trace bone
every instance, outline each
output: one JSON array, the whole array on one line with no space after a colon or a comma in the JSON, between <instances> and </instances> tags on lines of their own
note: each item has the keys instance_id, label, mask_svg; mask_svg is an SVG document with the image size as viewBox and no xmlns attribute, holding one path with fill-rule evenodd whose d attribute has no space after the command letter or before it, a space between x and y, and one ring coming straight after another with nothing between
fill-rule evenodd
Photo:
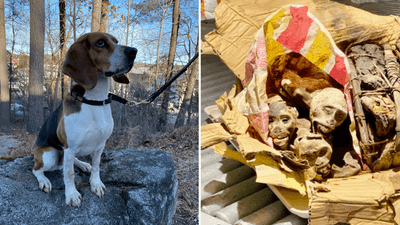
<instances>
[{"instance_id":1,"label":"bone","mask_svg":"<svg viewBox=\"0 0 400 225\"><path fill-rule=\"evenodd\" d=\"M395 88L399 88L400 86L400 66L398 62L398 61L394 55L390 45L385 43L384 47L385 63L388 78L391 83ZM396 113L396 118L400 118L400 92L398 91L394 91L393 96L396 107L397 108ZM396 124L396 140L395 149L400 149L400 119L397 119Z\"/></svg>"},{"instance_id":2,"label":"bone","mask_svg":"<svg viewBox=\"0 0 400 225\"><path fill-rule=\"evenodd\" d=\"M361 87L359 77L356 71L358 71L357 70L352 60L349 60L349 64L351 69L350 73L351 79L352 91L353 97L355 118L357 122L357 126L359 135L360 135L360 143L363 154L372 152L374 148L368 147L365 144L371 143L373 139L370 135L370 130L366 120L364 110L362 105L360 95L361 97ZM371 165L373 159L369 158L366 161L367 165ZM357 47L359 46L354 46Z\"/></svg>"}]
</instances>

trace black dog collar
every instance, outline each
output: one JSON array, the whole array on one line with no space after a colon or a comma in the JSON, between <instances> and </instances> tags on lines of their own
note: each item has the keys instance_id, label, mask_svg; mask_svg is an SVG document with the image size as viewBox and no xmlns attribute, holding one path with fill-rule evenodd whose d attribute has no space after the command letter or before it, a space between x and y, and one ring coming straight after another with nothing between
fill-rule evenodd
<instances>
[{"instance_id":1,"label":"black dog collar","mask_svg":"<svg viewBox=\"0 0 400 225\"><path fill-rule=\"evenodd\" d=\"M108 98L102 101L93 100L89 100L83 97L83 95L75 91L71 91L71 96L76 100L83 103L90 105L99 106L103 106L107 104L110 104L112 100L114 100L123 104L126 104L128 101L125 99L119 96L115 95L111 93L108 94Z\"/></svg>"},{"instance_id":2,"label":"black dog collar","mask_svg":"<svg viewBox=\"0 0 400 225\"><path fill-rule=\"evenodd\" d=\"M73 91L72 90L71 95L74 99L78 101L89 105L98 106L103 106L107 104L110 104L112 100L112 98L109 93L108 98L102 101L93 100L89 100L83 97L83 95L75 91Z\"/></svg>"}]
</instances>

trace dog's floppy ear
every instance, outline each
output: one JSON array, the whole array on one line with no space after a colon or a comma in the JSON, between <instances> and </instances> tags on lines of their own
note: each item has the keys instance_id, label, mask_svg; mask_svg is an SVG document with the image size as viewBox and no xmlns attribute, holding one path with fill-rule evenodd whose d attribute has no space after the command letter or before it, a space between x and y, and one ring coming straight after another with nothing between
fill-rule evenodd
<instances>
[{"instance_id":1,"label":"dog's floppy ear","mask_svg":"<svg viewBox=\"0 0 400 225\"><path fill-rule=\"evenodd\" d=\"M112 76L112 77L114 80L115 81L119 83L128 84L129 84L129 80L127 76L125 74L123 75L118 77L116 76Z\"/></svg>"},{"instance_id":2,"label":"dog's floppy ear","mask_svg":"<svg viewBox=\"0 0 400 225\"><path fill-rule=\"evenodd\" d=\"M62 72L70 77L74 81L84 88L88 90L93 89L96 85L98 77L98 73L96 67L88 54L88 50L84 43L80 42L75 42L69 49L66 55L66 58L63 67Z\"/></svg>"}]
</instances>

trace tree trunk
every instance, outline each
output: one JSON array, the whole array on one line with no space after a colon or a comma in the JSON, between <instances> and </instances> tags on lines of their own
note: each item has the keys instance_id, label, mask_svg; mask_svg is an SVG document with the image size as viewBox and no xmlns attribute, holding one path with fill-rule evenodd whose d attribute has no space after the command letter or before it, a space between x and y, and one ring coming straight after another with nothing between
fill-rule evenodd
<instances>
[{"instance_id":1,"label":"tree trunk","mask_svg":"<svg viewBox=\"0 0 400 225\"><path fill-rule=\"evenodd\" d=\"M190 100L190 104L189 107L187 111L188 117L187 115L186 125L189 125L191 122L191 120L193 112L193 107L197 107L193 105L193 100L194 98L193 93Z\"/></svg>"},{"instance_id":2,"label":"tree trunk","mask_svg":"<svg viewBox=\"0 0 400 225\"><path fill-rule=\"evenodd\" d=\"M76 40L76 0L73 0L73 31L74 43Z\"/></svg>"},{"instance_id":3,"label":"tree trunk","mask_svg":"<svg viewBox=\"0 0 400 225\"><path fill-rule=\"evenodd\" d=\"M9 83L7 67L7 52L6 48L5 25L4 2L4 0L0 0L0 90L0 114L1 112L0 121L0 129L3 131L10 131L10 104Z\"/></svg>"},{"instance_id":4,"label":"tree trunk","mask_svg":"<svg viewBox=\"0 0 400 225\"><path fill-rule=\"evenodd\" d=\"M199 59L196 59L193 64L188 83L185 92L184 96L175 124L175 129L184 125L185 117L186 113L191 105L191 101L195 84L197 79L196 79L198 72L199 63ZM198 53L198 42L196 48Z\"/></svg>"},{"instance_id":5,"label":"tree trunk","mask_svg":"<svg viewBox=\"0 0 400 225\"><path fill-rule=\"evenodd\" d=\"M12 47L10 56L9 77L9 95L10 97L9 106L11 110L12 98L12 90L13 72L13 56L14 52L16 35L15 34L15 22L14 24L15 16L15 7L16 6L12 5L12 18L11 16L12 23L11 28L12 26ZM16 110L14 110L14 116L12 121L14 121L16 113Z\"/></svg>"},{"instance_id":6,"label":"tree trunk","mask_svg":"<svg viewBox=\"0 0 400 225\"><path fill-rule=\"evenodd\" d=\"M58 72L56 76L57 76L56 78L54 90L53 104L51 105L53 105L52 112L58 107L59 103L60 102L61 102L59 98L60 81L60 76L61 76L59 72Z\"/></svg>"},{"instance_id":7,"label":"tree trunk","mask_svg":"<svg viewBox=\"0 0 400 225\"><path fill-rule=\"evenodd\" d=\"M66 9L65 0L59 0L59 8L60 16L59 14L60 32L60 43L61 53L62 55L65 41L66 21L66 14L65 7Z\"/></svg>"},{"instance_id":8,"label":"tree trunk","mask_svg":"<svg viewBox=\"0 0 400 225\"><path fill-rule=\"evenodd\" d=\"M129 32L129 25L130 9L130 0L128 0L128 5L127 20L127 25L126 40L126 44L128 47Z\"/></svg>"},{"instance_id":9,"label":"tree trunk","mask_svg":"<svg viewBox=\"0 0 400 225\"><path fill-rule=\"evenodd\" d=\"M66 31L66 17L65 4L65 0L59 0L60 22L59 21L60 25L60 55L59 68L61 68L63 64L64 51L65 47ZM60 82L61 88L61 99L63 99L66 92L64 85L64 75L60 74L57 76L61 76L61 84ZM61 71L61 69L58 70ZM56 86L58 85L57 83Z\"/></svg>"},{"instance_id":10,"label":"tree trunk","mask_svg":"<svg viewBox=\"0 0 400 225\"><path fill-rule=\"evenodd\" d=\"M173 69L177 42L180 14L179 12L180 0L174 0L173 12L172 21L172 27L170 45L169 53L168 58L168 62L166 74L165 81L168 81L170 79ZM170 95L170 87L166 87L168 88L164 91L161 107L161 116L158 125L157 129L160 131L167 124L168 106Z\"/></svg>"},{"instance_id":11,"label":"tree trunk","mask_svg":"<svg viewBox=\"0 0 400 225\"><path fill-rule=\"evenodd\" d=\"M42 125L44 119L43 112L43 88L44 66L44 57L45 23L45 7L44 0L38 0L31 2L30 9L30 65L29 84L28 89L29 93L28 106L28 118L27 131L30 132L37 133Z\"/></svg>"},{"instance_id":12,"label":"tree trunk","mask_svg":"<svg viewBox=\"0 0 400 225\"><path fill-rule=\"evenodd\" d=\"M91 31L92 32L96 32L100 30L100 23L101 5L101 0L93 0L93 3L92 8L93 6L92 13Z\"/></svg>"},{"instance_id":13,"label":"tree trunk","mask_svg":"<svg viewBox=\"0 0 400 225\"><path fill-rule=\"evenodd\" d=\"M50 81L51 79L50 86L50 103L49 108L51 112L51 113L55 110L56 106L54 106L54 102L55 102L53 98L57 96L55 94L54 92L56 88L55 88L55 84L54 87L53 89L53 81L56 85L56 76L58 76L54 74L54 64L55 58L53 53L52 52L52 57L50 67Z\"/></svg>"},{"instance_id":14,"label":"tree trunk","mask_svg":"<svg viewBox=\"0 0 400 225\"><path fill-rule=\"evenodd\" d=\"M107 22L108 12L109 0L102 0L101 16L100 27L100 31L102 32L106 32L107 28ZM129 9L128 7L128 11L129 13Z\"/></svg>"},{"instance_id":15,"label":"tree trunk","mask_svg":"<svg viewBox=\"0 0 400 225\"><path fill-rule=\"evenodd\" d=\"M159 35L157 49L157 54L156 65L155 82L154 80L155 85L154 89L156 92L157 88L157 81L159 73L159 54L161 42L163 26L164 18L165 14L163 13L160 23Z\"/></svg>"}]
</instances>

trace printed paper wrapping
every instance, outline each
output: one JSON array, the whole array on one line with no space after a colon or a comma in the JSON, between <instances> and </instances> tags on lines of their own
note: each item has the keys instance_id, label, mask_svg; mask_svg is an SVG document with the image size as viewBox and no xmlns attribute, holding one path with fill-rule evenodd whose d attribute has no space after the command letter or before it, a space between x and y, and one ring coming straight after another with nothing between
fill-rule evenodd
<instances>
[{"instance_id":1,"label":"printed paper wrapping","mask_svg":"<svg viewBox=\"0 0 400 225\"><path fill-rule=\"evenodd\" d=\"M284 7L268 17L258 32L255 40L247 57L245 78L241 81L245 89L237 96L233 100L244 115L248 116L250 123L257 131L265 143L269 143L272 148L272 143L268 136L268 121L269 109L267 104L266 85L268 74L267 68L273 61L276 57L293 52L299 53L322 70L327 73L345 88L345 94L350 118L354 124L354 117L349 89L349 80L350 68L345 54L338 49L329 33L319 21L308 10L308 6L298 5L289 5ZM355 146L355 150L360 154L359 146Z\"/></svg>"},{"instance_id":2,"label":"printed paper wrapping","mask_svg":"<svg viewBox=\"0 0 400 225\"><path fill-rule=\"evenodd\" d=\"M246 145L242 143L238 146L242 154L243 160L246 161L245 155L256 155L251 164L257 172L257 182L261 182L280 186L293 189L304 195L306 189L304 177L301 171L288 171L283 162L277 157L272 160L273 146L272 139L268 137L269 108L267 102L266 86L268 75L268 67L273 61L278 56L292 52L296 52L301 54L344 86L345 94L351 119L354 122L348 86L349 80L349 66L346 56L336 46L329 33L323 26L308 10L308 6L298 5L289 5L280 9L268 17L258 31L255 39L250 50L247 55L245 67L246 71L244 79L240 80L245 88L236 96L223 102L228 102L248 118L250 126L254 128L261 138L264 143L258 143L265 146L264 148L267 154L263 154L258 151L253 153L246 149ZM230 120L229 127L235 127L234 120ZM231 131L229 132L238 134L239 132ZM292 180L285 179L292 176ZM276 175L281 173L281 177ZM276 164L271 162L275 160Z\"/></svg>"}]
</instances>

